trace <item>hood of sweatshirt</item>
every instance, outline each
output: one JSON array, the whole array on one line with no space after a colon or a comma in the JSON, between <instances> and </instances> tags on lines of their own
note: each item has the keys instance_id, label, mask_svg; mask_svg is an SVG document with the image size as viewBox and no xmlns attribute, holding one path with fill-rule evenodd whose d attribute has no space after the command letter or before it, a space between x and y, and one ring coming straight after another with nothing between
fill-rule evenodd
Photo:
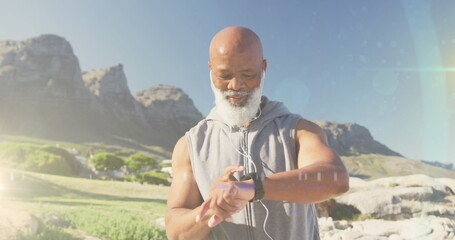
<instances>
[{"instance_id":1,"label":"hood of sweatshirt","mask_svg":"<svg viewBox=\"0 0 455 240\"><path fill-rule=\"evenodd\" d=\"M268 100L268 98L262 95L260 107L261 108L261 112L260 116L251 122L250 129L259 129L266 125L271 121L276 118L290 114L291 114L287 108L282 102L272 101ZM228 128L231 132L239 129L238 127L231 126L226 123L222 118L218 112L216 105L208 115L205 119L205 121L213 121L221 123L224 125L224 128Z\"/></svg>"}]
</instances>

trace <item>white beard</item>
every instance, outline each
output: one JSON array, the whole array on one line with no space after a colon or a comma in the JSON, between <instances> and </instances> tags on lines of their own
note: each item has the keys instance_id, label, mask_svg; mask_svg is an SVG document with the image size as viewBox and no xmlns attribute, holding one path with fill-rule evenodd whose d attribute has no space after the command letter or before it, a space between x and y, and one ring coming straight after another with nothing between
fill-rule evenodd
<instances>
[{"instance_id":1,"label":"white beard","mask_svg":"<svg viewBox=\"0 0 455 240\"><path fill-rule=\"evenodd\" d=\"M260 107L262 92L263 85L265 76L265 71L263 71L261 79L260 86L253 90L249 92L222 91L214 86L211 75L210 76L212 90L215 96L215 102L217 111L223 121L232 127L242 127L247 123L258 117L257 115ZM239 95L243 94L248 96L245 103L241 105L236 105L230 102L227 97L234 94Z\"/></svg>"}]
</instances>

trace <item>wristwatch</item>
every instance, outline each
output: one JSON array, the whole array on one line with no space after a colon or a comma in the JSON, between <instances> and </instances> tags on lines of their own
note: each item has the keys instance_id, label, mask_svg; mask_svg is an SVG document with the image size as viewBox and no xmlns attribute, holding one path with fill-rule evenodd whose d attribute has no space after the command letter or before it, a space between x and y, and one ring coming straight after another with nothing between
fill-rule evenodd
<instances>
[{"instance_id":1,"label":"wristwatch","mask_svg":"<svg viewBox=\"0 0 455 240\"><path fill-rule=\"evenodd\" d=\"M264 193L264 191L261 178L259 176L257 173L253 172L254 173L249 173L241 177L240 181L248 180L252 179L254 183L255 191L254 197L249 202L257 201L263 199Z\"/></svg>"}]
</instances>

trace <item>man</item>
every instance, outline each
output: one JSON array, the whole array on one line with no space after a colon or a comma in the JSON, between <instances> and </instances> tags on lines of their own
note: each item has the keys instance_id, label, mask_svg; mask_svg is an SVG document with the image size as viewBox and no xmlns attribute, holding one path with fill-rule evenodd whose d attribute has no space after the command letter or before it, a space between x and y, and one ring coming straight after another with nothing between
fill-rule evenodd
<instances>
[{"instance_id":1,"label":"man","mask_svg":"<svg viewBox=\"0 0 455 240\"><path fill-rule=\"evenodd\" d=\"M349 188L347 171L337 154L327 146L326 136L319 126L296 115L290 113L282 103L270 101L261 95L267 63L263 56L262 45L258 36L251 29L235 26L223 29L213 37L210 46L210 60L208 64L212 88L215 95L216 105L207 117L190 130L177 142L172 157L173 179L168 198L166 218L166 230L169 239L272 239L276 240L291 239L319 239L319 234L316 211L313 203L323 201L346 192Z\"/></svg>"}]
</instances>

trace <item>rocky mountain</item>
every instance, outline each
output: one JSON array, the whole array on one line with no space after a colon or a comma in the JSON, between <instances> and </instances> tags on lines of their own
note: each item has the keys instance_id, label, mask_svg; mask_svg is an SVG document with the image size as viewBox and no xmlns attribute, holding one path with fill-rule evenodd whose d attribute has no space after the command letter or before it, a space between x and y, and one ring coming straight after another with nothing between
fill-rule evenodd
<instances>
[{"instance_id":1,"label":"rocky mountain","mask_svg":"<svg viewBox=\"0 0 455 240\"><path fill-rule=\"evenodd\" d=\"M23 41L0 41L0 134L22 135L34 137L73 141L96 141L145 149L143 145L159 146L171 151L177 139L204 117L196 108L191 98L180 89L165 85L159 85L132 94L128 86L127 78L121 64L105 68L82 72L78 60L69 42L63 38L55 35L43 35ZM390 156L399 156L401 155L373 139L367 128L354 123L339 123L324 121L318 123L326 132L330 146L343 156L357 156L363 154L376 154Z\"/></svg>"},{"instance_id":2,"label":"rocky mountain","mask_svg":"<svg viewBox=\"0 0 455 240\"><path fill-rule=\"evenodd\" d=\"M315 121L325 132L327 136L329 145L340 155L345 156L350 156L364 154L377 154L389 156L401 156L398 152L393 151L383 144L373 139L368 129L362 126L355 123L339 123L327 121Z\"/></svg>"},{"instance_id":3,"label":"rocky mountain","mask_svg":"<svg viewBox=\"0 0 455 240\"><path fill-rule=\"evenodd\" d=\"M144 105L146 99L131 94L122 65L82 72L78 60L70 44L64 38L54 35L43 35L23 41L0 41L0 134L21 135L52 139L74 141L99 141L111 144L132 145L138 148L151 145L160 146L168 150L172 148L176 141L191 126L203 118L189 97L180 89L169 86L160 86L143 91L141 95L153 100ZM167 108L166 114L161 113Z\"/></svg>"}]
</instances>

